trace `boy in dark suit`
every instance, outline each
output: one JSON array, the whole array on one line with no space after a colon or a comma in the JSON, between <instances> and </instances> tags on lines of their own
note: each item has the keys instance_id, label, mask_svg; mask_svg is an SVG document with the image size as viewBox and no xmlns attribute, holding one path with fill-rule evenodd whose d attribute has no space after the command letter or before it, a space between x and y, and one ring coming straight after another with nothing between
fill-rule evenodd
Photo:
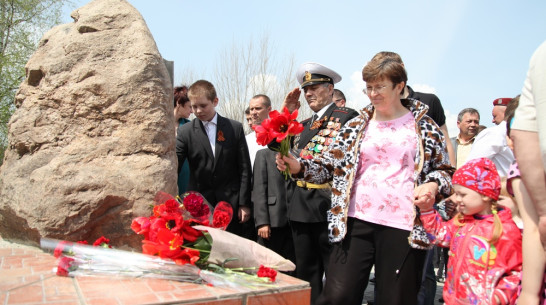
<instances>
[{"instance_id":1,"label":"boy in dark suit","mask_svg":"<svg viewBox=\"0 0 546 305\"><path fill-rule=\"evenodd\" d=\"M227 230L235 234L241 235L241 224L249 220L250 216L251 167L248 149L242 124L238 122L221 116L216 113L215 108L218 104L218 99L214 86L206 80L199 80L190 86L188 94L193 112L196 117L193 121L182 126L179 130L177 137L176 151L179 167L187 158L190 169L190 177L187 190L199 191L213 207L220 201L227 201L233 208L233 218Z\"/></svg>"}]
</instances>

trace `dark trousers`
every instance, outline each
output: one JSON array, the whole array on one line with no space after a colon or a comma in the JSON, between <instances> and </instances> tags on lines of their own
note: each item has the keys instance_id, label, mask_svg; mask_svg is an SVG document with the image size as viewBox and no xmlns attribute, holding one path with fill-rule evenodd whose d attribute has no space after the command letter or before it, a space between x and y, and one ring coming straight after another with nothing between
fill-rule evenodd
<instances>
[{"instance_id":1,"label":"dark trousers","mask_svg":"<svg viewBox=\"0 0 546 305\"><path fill-rule=\"evenodd\" d=\"M228 226L227 225L226 231L239 236L253 241L257 241L257 232L254 221L252 216L248 221L244 223L239 223L238 215L234 210L232 219Z\"/></svg>"},{"instance_id":2,"label":"dark trousers","mask_svg":"<svg viewBox=\"0 0 546 305\"><path fill-rule=\"evenodd\" d=\"M328 240L327 222L313 223L305 223L293 221L290 224L292 230L292 234L294 245L296 261L296 277L309 282L311 287L311 304L315 304L316 300L322 291L323 287L323 274L327 272L327 266L331 250L331 246Z\"/></svg>"},{"instance_id":3,"label":"dark trousers","mask_svg":"<svg viewBox=\"0 0 546 305\"><path fill-rule=\"evenodd\" d=\"M434 269L433 259L435 254L435 248L427 251L426 259L424 269L423 277L421 287L418 296L418 305L434 305L434 301L437 287L435 274Z\"/></svg>"},{"instance_id":4,"label":"dark trousers","mask_svg":"<svg viewBox=\"0 0 546 305\"><path fill-rule=\"evenodd\" d=\"M290 260L295 264L296 262L294 246L291 229L288 225L284 227L271 227L271 233L269 239L264 239L258 236L258 243L272 250L286 259ZM290 275L295 275L295 273L291 272L286 273Z\"/></svg>"},{"instance_id":5,"label":"dark trousers","mask_svg":"<svg viewBox=\"0 0 546 305\"><path fill-rule=\"evenodd\" d=\"M316 304L345 305L358 305L362 304L363 295L368 283L370 272L375 263L375 273L377 293L375 303L393 305L417 305L417 296L421 282L426 251L410 248L408 244L408 231L393 228L366 222L350 217L347 224L347 234L342 242L335 244L330 258L329 269L324 290Z\"/></svg>"},{"instance_id":6,"label":"dark trousers","mask_svg":"<svg viewBox=\"0 0 546 305\"><path fill-rule=\"evenodd\" d=\"M249 217L251 218L246 222L241 224L241 232L240 236L253 241L257 241L258 236L257 235L257 231L255 225L255 223L253 217Z\"/></svg>"},{"instance_id":7,"label":"dark trousers","mask_svg":"<svg viewBox=\"0 0 546 305\"><path fill-rule=\"evenodd\" d=\"M449 257L449 248L436 247L436 250L438 258L438 270L436 276L437 278L444 277L445 277L445 272L447 268L447 265Z\"/></svg>"}]
</instances>

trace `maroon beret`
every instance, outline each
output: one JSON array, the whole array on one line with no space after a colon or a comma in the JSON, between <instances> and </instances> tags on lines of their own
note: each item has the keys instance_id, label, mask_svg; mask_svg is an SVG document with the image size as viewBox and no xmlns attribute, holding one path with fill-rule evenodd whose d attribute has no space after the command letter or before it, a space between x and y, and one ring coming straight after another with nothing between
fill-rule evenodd
<instances>
[{"instance_id":1,"label":"maroon beret","mask_svg":"<svg viewBox=\"0 0 546 305\"><path fill-rule=\"evenodd\" d=\"M498 98L494 100L493 103L494 106L498 105L503 106L507 106L511 99L513 98Z\"/></svg>"}]
</instances>

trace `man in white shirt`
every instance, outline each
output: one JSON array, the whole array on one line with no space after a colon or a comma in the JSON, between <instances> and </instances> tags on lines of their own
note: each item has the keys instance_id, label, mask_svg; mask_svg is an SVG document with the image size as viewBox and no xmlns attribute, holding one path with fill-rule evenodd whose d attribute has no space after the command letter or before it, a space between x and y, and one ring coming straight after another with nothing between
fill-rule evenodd
<instances>
[{"instance_id":1,"label":"man in white shirt","mask_svg":"<svg viewBox=\"0 0 546 305\"><path fill-rule=\"evenodd\" d=\"M470 160L483 157L488 158L494 162L501 177L507 177L510 166L515 159L511 149L507 146L506 131L506 123L504 120L504 111L511 98L498 98L493 101L494 108L492 113L493 121L497 125L493 127L490 127L479 133L475 140L470 153L467 158L467 161Z\"/></svg>"},{"instance_id":2,"label":"man in white shirt","mask_svg":"<svg viewBox=\"0 0 546 305\"><path fill-rule=\"evenodd\" d=\"M461 167L466 161L478 133L478 129L480 121L480 117L479 113L476 109L472 108L465 108L459 112L457 120L457 126L460 130L459 134L455 137L451 138L452 144L454 148L455 154L455 158L456 168Z\"/></svg>"},{"instance_id":3,"label":"man in white shirt","mask_svg":"<svg viewBox=\"0 0 546 305\"><path fill-rule=\"evenodd\" d=\"M249 104L250 114L252 122L252 126L256 126L261 125L262 121L269 117L267 116L271 110L271 103L270 98L266 95L262 94L258 94L251 98ZM256 135L254 131L253 131L246 136L246 141L248 146L249 152L252 167L253 169L255 158L257 151L265 147L257 144L256 139Z\"/></svg>"}]
</instances>

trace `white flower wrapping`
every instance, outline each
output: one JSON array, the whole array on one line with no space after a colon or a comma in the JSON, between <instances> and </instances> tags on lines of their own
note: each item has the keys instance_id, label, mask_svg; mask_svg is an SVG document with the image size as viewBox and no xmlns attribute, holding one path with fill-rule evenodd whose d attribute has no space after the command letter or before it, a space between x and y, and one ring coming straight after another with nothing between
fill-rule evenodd
<instances>
[{"instance_id":1,"label":"white flower wrapping","mask_svg":"<svg viewBox=\"0 0 546 305\"><path fill-rule=\"evenodd\" d=\"M275 252L267 248L262 246L255 242L238 236L229 232L205 226L194 226L197 230L206 231L212 236L213 241L211 251L208 262L213 264L222 265L229 268L239 268L258 267L261 265L281 271L291 271L295 270L295 264L279 255Z\"/></svg>"},{"instance_id":2,"label":"white flower wrapping","mask_svg":"<svg viewBox=\"0 0 546 305\"><path fill-rule=\"evenodd\" d=\"M195 226L196 229L209 232L213 241L208 263L217 265L225 270L220 273L200 269L194 265L177 265L171 260L139 253L101 247L95 247L81 244L50 239L41 239L41 249L54 252L62 241L66 246L59 258L66 257L71 258L68 272L68 276L116 276L156 278L179 281L198 283L203 280L215 286L232 288L242 291L247 291L262 287L270 287L275 285L266 279L239 272L229 271L239 269L257 269L261 265L281 271L291 271L296 268L293 263L274 252L252 241L222 230L204 226Z\"/></svg>"}]
</instances>

